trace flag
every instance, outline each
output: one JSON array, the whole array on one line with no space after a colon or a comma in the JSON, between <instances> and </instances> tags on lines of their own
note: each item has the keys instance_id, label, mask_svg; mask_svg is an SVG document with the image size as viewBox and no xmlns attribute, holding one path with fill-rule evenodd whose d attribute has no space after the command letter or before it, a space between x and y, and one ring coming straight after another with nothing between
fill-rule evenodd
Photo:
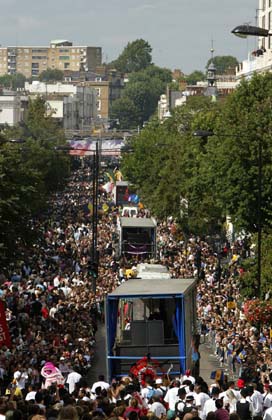
<instances>
[{"instance_id":1,"label":"flag","mask_svg":"<svg viewBox=\"0 0 272 420\"><path fill-rule=\"evenodd\" d=\"M109 181L110 182L108 182L101 187L108 193L111 193L114 187L114 183Z\"/></svg>"},{"instance_id":2,"label":"flag","mask_svg":"<svg viewBox=\"0 0 272 420\"><path fill-rule=\"evenodd\" d=\"M1 300L0 303L0 347L4 346L11 347L11 341L8 326L6 319L4 303Z\"/></svg>"},{"instance_id":3,"label":"flag","mask_svg":"<svg viewBox=\"0 0 272 420\"><path fill-rule=\"evenodd\" d=\"M139 203L139 198L137 194L131 194L130 196L129 194L128 201L132 203L137 204Z\"/></svg>"},{"instance_id":4,"label":"flag","mask_svg":"<svg viewBox=\"0 0 272 420\"><path fill-rule=\"evenodd\" d=\"M105 202L102 206L102 208L105 213L108 212L109 208L109 207Z\"/></svg>"},{"instance_id":5,"label":"flag","mask_svg":"<svg viewBox=\"0 0 272 420\"><path fill-rule=\"evenodd\" d=\"M123 199L124 201L128 201L129 197L129 191L128 187L127 187L124 194Z\"/></svg>"}]
</instances>

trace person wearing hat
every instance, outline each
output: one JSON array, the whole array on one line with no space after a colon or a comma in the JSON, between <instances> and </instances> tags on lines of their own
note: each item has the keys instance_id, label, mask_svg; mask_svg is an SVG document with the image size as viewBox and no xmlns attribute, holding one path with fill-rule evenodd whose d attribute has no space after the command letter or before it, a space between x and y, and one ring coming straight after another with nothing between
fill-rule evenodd
<instances>
[{"instance_id":1,"label":"person wearing hat","mask_svg":"<svg viewBox=\"0 0 272 420\"><path fill-rule=\"evenodd\" d=\"M197 408L195 404L194 396L192 395L187 395L185 399L185 405L183 411L185 414L183 418L184 419L186 415L186 413L196 413L198 412Z\"/></svg>"},{"instance_id":2,"label":"person wearing hat","mask_svg":"<svg viewBox=\"0 0 272 420\"><path fill-rule=\"evenodd\" d=\"M186 373L181 377L181 381L182 383L186 380L192 381L191 382L194 386L195 382L195 378L192 376L191 375L191 371L192 370L188 369L184 372Z\"/></svg>"},{"instance_id":3,"label":"person wearing hat","mask_svg":"<svg viewBox=\"0 0 272 420\"><path fill-rule=\"evenodd\" d=\"M186 401L186 390L183 386L182 388L178 389L178 393L177 394L178 400L175 405L175 411L177 416L179 416L183 413L184 409L184 408L186 404L185 399Z\"/></svg>"},{"instance_id":4,"label":"person wearing hat","mask_svg":"<svg viewBox=\"0 0 272 420\"><path fill-rule=\"evenodd\" d=\"M163 382L162 378L157 378L155 381L155 390L156 390L155 394L162 398L166 395L167 389L163 384Z\"/></svg>"}]
</instances>

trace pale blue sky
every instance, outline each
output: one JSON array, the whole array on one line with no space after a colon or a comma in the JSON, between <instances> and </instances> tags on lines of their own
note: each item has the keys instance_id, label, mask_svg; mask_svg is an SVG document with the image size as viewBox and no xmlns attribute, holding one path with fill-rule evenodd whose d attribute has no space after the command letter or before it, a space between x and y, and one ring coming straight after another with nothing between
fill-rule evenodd
<instances>
[{"instance_id":1,"label":"pale blue sky","mask_svg":"<svg viewBox=\"0 0 272 420\"><path fill-rule=\"evenodd\" d=\"M95 0L0 0L0 42L2 46L15 45L48 45L51 39L67 39L78 45L102 46L103 52L103 60L110 61L118 56L129 41L142 38L149 42L153 50L153 60L155 64L173 69L178 68L188 73L195 69L203 70L210 55L211 39L214 39L215 55L234 55L240 60L245 59L249 50L253 48L256 40L252 39L248 41L234 37L230 32L236 25L248 22L254 24L258 0Z\"/></svg>"}]
</instances>

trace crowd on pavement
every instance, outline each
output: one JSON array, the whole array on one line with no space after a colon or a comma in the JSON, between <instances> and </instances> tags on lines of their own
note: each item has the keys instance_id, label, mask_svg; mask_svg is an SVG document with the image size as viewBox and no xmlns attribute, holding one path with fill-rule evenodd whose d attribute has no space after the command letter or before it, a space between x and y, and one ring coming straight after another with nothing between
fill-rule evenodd
<instances>
[{"instance_id":1,"label":"crowd on pavement","mask_svg":"<svg viewBox=\"0 0 272 420\"><path fill-rule=\"evenodd\" d=\"M232 244L225 243L224 252L230 257L227 267L218 279L218 259L209 243L196 237L184 237L171 217L158 224L158 262L167 266L173 277L183 278L195 276L199 278L197 298L198 317L201 336L208 341L214 353L219 359L223 369L220 378L216 372L214 383L210 386L200 377L195 377L188 371L179 377L157 377L154 382L148 377L144 384L131 375L108 383L102 375L91 385L88 380L88 374L91 369L95 352L96 332L103 317L103 303L105 295L115 289L122 281L126 281L126 271L133 268L134 262L118 256L116 249L117 236L116 227L119 209L109 205L107 211L99 211L98 239L99 259L99 276L95 279L90 271L92 231L91 187L89 168L81 168L73 173L64 191L54 194L48 203L47 211L32 220L33 229L38 235L32 248L22 247L16 261L9 264L1 274L0 298L5 304L6 316L12 341L11 347L1 347L0 352L0 419L70 419L155 420L163 418L172 419L252 419L272 420L272 379L271 340L268 328L257 329L249 324L245 319L239 293L239 256L245 247L242 241ZM111 200L101 188L99 200L101 205ZM145 217L149 214L141 209L137 217ZM94 294L94 280L97 288Z\"/></svg>"}]
</instances>

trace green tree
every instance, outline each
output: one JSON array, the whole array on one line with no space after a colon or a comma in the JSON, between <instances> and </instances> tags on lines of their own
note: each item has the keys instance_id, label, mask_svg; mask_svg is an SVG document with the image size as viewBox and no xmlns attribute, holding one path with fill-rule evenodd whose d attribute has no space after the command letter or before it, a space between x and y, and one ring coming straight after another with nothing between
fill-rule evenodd
<instances>
[{"instance_id":1,"label":"green tree","mask_svg":"<svg viewBox=\"0 0 272 420\"><path fill-rule=\"evenodd\" d=\"M124 128L132 128L139 125L142 126L143 122L148 120L155 111L157 106L160 95L165 92L167 84L172 80L171 72L167 69L163 69L153 65L152 65L141 71L130 74L129 80L124 89L122 98L114 102L111 113L111 118L118 118L123 126L122 119L124 122L124 116L123 111L125 111L126 121L127 125L130 121L130 124ZM130 118L127 118L128 113L125 108L128 104L130 111Z\"/></svg>"},{"instance_id":2,"label":"green tree","mask_svg":"<svg viewBox=\"0 0 272 420\"><path fill-rule=\"evenodd\" d=\"M20 73L16 73L16 74L11 75L5 74L7 75L0 76L0 86L3 86L4 88L16 90L18 88L23 88L25 83L26 79L24 75Z\"/></svg>"},{"instance_id":3,"label":"green tree","mask_svg":"<svg viewBox=\"0 0 272 420\"><path fill-rule=\"evenodd\" d=\"M205 74L202 71L196 70L194 71L185 77L186 82L190 85L194 85L199 81L204 81L206 78Z\"/></svg>"},{"instance_id":4,"label":"green tree","mask_svg":"<svg viewBox=\"0 0 272 420\"><path fill-rule=\"evenodd\" d=\"M130 73L139 71L144 69L150 65L152 61L152 49L148 42L142 39L138 39L132 42L129 42L122 52L116 60L109 64L109 66L114 67L119 71L123 73Z\"/></svg>"},{"instance_id":5,"label":"green tree","mask_svg":"<svg viewBox=\"0 0 272 420\"><path fill-rule=\"evenodd\" d=\"M52 117L46 115L45 102L38 98L31 102L27 119L23 127L6 128L0 143L0 188L1 192L0 205L0 245L3 251L0 258L15 255L18 247L23 243L33 240L33 232L31 228L30 219L46 205L48 195L53 191L62 187L69 172L70 157L56 153L55 147L64 143L64 135L57 127ZM9 139L20 138L24 143L9 143Z\"/></svg>"},{"instance_id":6,"label":"green tree","mask_svg":"<svg viewBox=\"0 0 272 420\"><path fill-rule=\"evenodd\" d=\"M111 107L110 114L112 119L118 119L121 129L133 128L137 128L140 123L140 115L139 111L132 100L128 96L124 96L114 101Z\"/></svg>"},{"instance_id":7,"label":"green tree","mask_svg":"<svg viewBox=\"0 0 272 420\"><path fill-rule=\"evenodd\" d=\"M199 114L199 108L209 110L209 119L215 118L217 106L204 98L198 101L194 101L189 105L177 108L169 119L162 124L152 122L131 142L134 152L125 155L122 161L122 170L135 185L141 196L155 215L162 217L171 215L179 220L184 229L200 234L216 232L220 227L222 209L216 201L213 187L206 178L202 161L204 163L205 145L197 138L191 136L195 122ZM182 210L183 203L188 203Z\"/></svg>"},{"instance_id":8,"label":"green tree","mask_svg":"<svg viewBox=\"0 0 272 420\"><path fill-rule=\"evenodd\" d=\"M235 68L237 67L239 63L237 59L235 57L231 56L215 56L214 58L210 58L207 63L206 67L206 71L207 70L211 62L213 62L216 68L217 72L217 74L224 74L230 72L235 72Z\"/></svg>"},{"instance_id":9,"label":"green tree","mask_svg":"<svg viewBox=\"0 0 272 420\"><path fill-rule=\"evenodd\" d=\"M64 77L64 74L62 70L49 68L45 70L39 75L39 80L43 82L50 82L63 81Z\"/></svg>"}]
</instances>

